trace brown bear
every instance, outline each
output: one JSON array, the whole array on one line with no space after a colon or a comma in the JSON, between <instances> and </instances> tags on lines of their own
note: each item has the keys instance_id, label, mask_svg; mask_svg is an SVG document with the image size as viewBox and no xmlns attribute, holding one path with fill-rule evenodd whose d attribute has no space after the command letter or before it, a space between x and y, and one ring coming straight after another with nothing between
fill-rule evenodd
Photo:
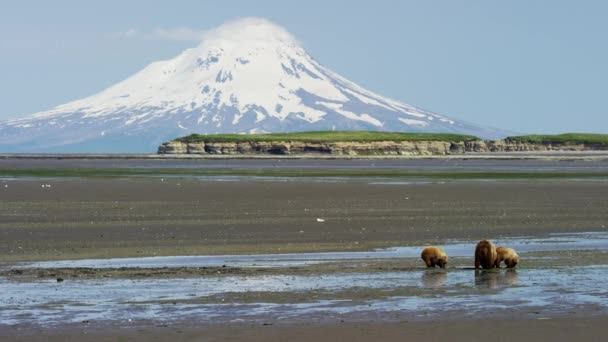
<instances>
[{"instance_id":1,"label":"brown bear","mask_svg":"<svg viewBox=\"0 0 608 342\"><path fill-rule=\"evenodd\" d=\"M519 262L519 257L515 250L511 248L499 247L497 249L496 247L497 257L495 261L494 267L499 268L502 261L504 261L507 268L512 268L516 266Z\"/></svg>"},{"instance_id":2,"label":"brown bear","mask_svg":"<svg viewBox=\"0 0 608 342\"><path fill-rule=\"evenodd\" d=\"M421 254L421 259L425 262L426 266L430 268L432 267L439 266L440 268L444 268L448 262L448 257L443 249L433 246L429 246L424 249Z\"/></svg>"},{"instance_id":3,"label":"brown bear","mask_svg":"<svg viewBox=\"0 0 608 342\"><path fill-rule=\"evenodd\" d=\"M487 240L482 240L477 244L475 252L475 269L479 269L481 267L485 269L489 269L494 267L497 256L496 248L493 243Z\"/></svg>"}]
</instances>

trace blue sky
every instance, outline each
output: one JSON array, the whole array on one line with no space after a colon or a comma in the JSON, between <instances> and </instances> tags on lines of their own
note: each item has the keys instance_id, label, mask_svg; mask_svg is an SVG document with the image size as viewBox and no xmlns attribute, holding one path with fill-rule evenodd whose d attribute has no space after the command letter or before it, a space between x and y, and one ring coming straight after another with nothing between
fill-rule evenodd
<instances>
[{"instance_id":1,"label":"blue sky","mask_svg":"<svg viewBox=\"0 0 608 342\"><path fill-rule=\"evenodd\" d=\"M267 18L283 26L299 39L310 54L327 67L377 93L445 115L477 123L515 131L552 133L578 131L608 133L608 114L605 103L608 75L608 19L608 1L551 1L547 0L473 1L440 0L432 1L315 1L229 1L112 1L23 1L4 2L0 13L0 120L39 111L95 93L129 76L153 61L172 57L184 49L195 45L199 33L235 18L253 16Z\"/></svg>"}]
</instances>

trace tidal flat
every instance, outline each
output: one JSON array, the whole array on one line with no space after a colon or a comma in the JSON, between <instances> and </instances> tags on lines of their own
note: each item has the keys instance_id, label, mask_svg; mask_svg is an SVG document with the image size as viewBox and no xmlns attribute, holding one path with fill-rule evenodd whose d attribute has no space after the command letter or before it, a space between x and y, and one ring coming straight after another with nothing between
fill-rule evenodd
<instances>
[{"instance_id":1,"label":"tidal flat","mask_svg":"<svg viewBox=\"0 0 608 342\"><path fill-rule=\"evenodd\" d=\"M92 337L111 339L144 336L136 333L155 331L154 338L199 338L202 330L211 333L209 340L230 338L249 330L256 331L260 340L274 336L311 336L312 331L327 331L326 339L364 328L375 336L386 334L387 338L428 336L422 327L429 323L463 338L467 335L456 333L472 322L490 318L497 327L515 325L530 336L557 328L548 320L573 327L569 331L598 337L608 316L608 293L600 285L608 276L606 257L608 250L608 180L602 176L608 169L603 161L422 161L292 161L282 168L274 161L229 161L247 172L262 172L261 176L230 174L231 168L205 160L201 169L220 167L226 174L211 176L189 171L199 163L186 161L179 174L157 174L158 164L142 166L131 160L108 163L66 160L65 169L74 169L74 162L96 169L146 169L149 174L93 175L48 174L44 176L10 171L31 170L36 161L0 161L0 294L0 331L12 337L77 339ZM515 270L476 271L472 268L475 243L482 238L517 249L523 261ZM443 246L451 259L446 270L425 270L418 254L425 245ZM311 175L295 177L265 174L266 168L293 171L324 168L335 176ZM416 172L416 176L385 177L380 174L351 177L343 171L365 172L379 168L399 174ZM498 170L502 173L521 173L516 177L480 176ZM51 171L61 172L62 161L52 161ZM480 177L451 177L476 171ZM530 173L550 176L524 177ZM443 176L424 176L439 171ZM349 326L349 332L335 324Z\"/></svg>"},{"instance_id":2,"label":"tidal flat","mask_svg":"<svg viewBox=\"0 0 608 342\"><path fill-rule=\"evenodd\" d=\"M608 315L608 292L597 284L602 284L608 272L608 264L605 260L608 232L587 232L583 233L553 234L497 240L498 244L518 247L524 262L514 269L474 270L468 251L476 242L457 240L447 241L444 246L452 255L447 269L425 269L415 254L422 246L400 247L361 252L134 258L124 259L87 259L67 261L24 262L0 268L0 321L9 331L30 333L39 329L57 331L60 337L79 331L88 331L110 326L120 326L129 334L136 330L163 327L169 328L162 334L173 334L196 321L199 327L257 325L290 325L296 329L303 324L327 326L347 322L374 323L374 329L409 322L413 325L439 321L443 325L456 320L559 320L567 317L578 324Z\"/></svg>"}]
</instances>

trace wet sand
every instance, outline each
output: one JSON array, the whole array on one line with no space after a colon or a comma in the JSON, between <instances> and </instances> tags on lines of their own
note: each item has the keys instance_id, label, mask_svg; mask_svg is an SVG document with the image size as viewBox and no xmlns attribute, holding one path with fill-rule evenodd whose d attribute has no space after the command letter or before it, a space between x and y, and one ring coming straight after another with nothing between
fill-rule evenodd
<instances>
[{"instance_id":1,"label":"wet sand","mask_svg":"<svg viewBox=\"0 0 608 342\"><path fill-rule=\"evenodd\" d=\"M268 179L264 180L149 178L116 179L112 178L73 178L27 179L0 179L0 260L7 262L36 260L185 255L272 253L366 250L380 247L439 244L448 239L479 239L561 232L577 232L605 230L608 222L608 181L551 180L513 181L384 181L378 180Z\"/></svg>"},{"instance_id":2,"label":"wet sand","mask_svg":"<svg viewBox=\"0 0 608 342\"><path fill-rule=\"evenodd\" d=\"M362 253L288 254L248 256L111 259L25 263L0 270L0 302L5 303L0 315L0 322L18 326L33 322L45 326L59 326L71 322L123 322L127 326L153 320L179 325L195 320L203 324L226 324L235 322L262 323L311 322L323 317L332 317L351 322L392 322L404 320L431 320L449 317L476 319L491 317L502 320L506 317L553 318L562 316L581 317L608 314L608 292L596 286L604 281L607 269L605 258L608 234L603 233L559 234L536 238L529 237L500 241L519 249L523 262L515 269L473 270L470 251L476 242L451 242L443 246L451 255L448 269L426 269L416 255L422 247L416 246Z\"/></svg>"},{"instance_id":3,"label":"wet sand","mask_svg":"<svg viewBox=\"0 0 608 342\"><path fill-rule=\"evenodd\" d=\"M170 156L149 156L145 158L137 156L107 156L103 157L70 155L46 156L35 157L24 155L4 156L0 155L0 170L5 169L121 169L125 168L142 169L251 169L259 170L290 169L347 170L370 170L379 169L428 171L435 170L489 170L548 171L573 171L608 170L608 150L603 152L559 153L536 154L532 153L478 154L455 156L393 157L360 157L338 156L323 158L316 156L308 156L308 158L274 157L263 156L259 158L252 158L233 156L201 156L192 155L190 159Z\"/></svg>"},{"instance_id":4,"label":"wet sand","mask_svg":"<svg viewBox=\"0 0 608 342\"><path fill-rule=\"evenodd\" d=\"M607 232L608 221L608 181L599 179L459 180L455 179L307 178L192 177L181 177L0 178L0 284L5 305L0 308L0 335L12 340L311 340L385 340L422 339L474 340L491 337L498 340L604 340L608 313L608 292L594 285L603 281L606 273L606 247L591 235L580 243L574 235L566 235L560 249L551 244L557 233ZM608 171L604 161L424 161L310 161L294 160L282 168L376 169L469 171L502 170L555 172ZM476 273L469 268L473 260L461 248L484 238L512 243L517 237L523 261L515 272L504 270ZM115 167L158 168L161 162L103 160L98 166L82 160L58 161L39 160L7 165L0 160L0 167L32 168ZM428 245L453 244L448 271L427 271L408 249ZM274 169L274 161L234 161L211 162L187 161L180 167ZM303 263L291 258L269 258L260 254L303 252L353 252L345 257ZM102 262L88 259L157 257L162 256L207 256L211 259L158 259L158 264L174 265L166 269L142 259ZM389 246L406 249L373 255L355 254ZM574 248L563 247L573 240ZM44 261L62 261L55 265Z\"/></svg>"},{"instance_id":5,"label":"wet sand","mask_svg":"<svg viewBox=\"0 0 608 342\"><path fill-rule=\"evenodd\" d=\"M72 341L215 341L332 341L340 340L349 341L436 341L440 340L459 341L476 341L480 340L509 341L604 341L606 334L608 317L596 317L574 318L569 317L548 319L489 319L482 322L475 320L460 320L406 321L389 323L375 322L334 322L294 324L254 324L239 323L220 325L203 325L195 323L180 325L167 325L160 322L144 324L134 327L80 323L53 330L37 328L4 329L5 338L17 341L47 341L51 340Z\"/></svg>"}]
</instances>

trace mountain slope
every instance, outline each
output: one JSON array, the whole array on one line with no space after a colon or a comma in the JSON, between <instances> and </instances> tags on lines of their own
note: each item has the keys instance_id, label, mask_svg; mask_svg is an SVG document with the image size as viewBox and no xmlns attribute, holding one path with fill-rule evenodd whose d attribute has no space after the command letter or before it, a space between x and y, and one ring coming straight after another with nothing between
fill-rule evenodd
<instances>
[{"instance_id":1,"label":"mountain slope","mask_svg":"<svg viewBox=\"0 0 608 342\"><path fill-rule=\"evenodd\" d=\"M185 51L173 59L152 63L131 77L95 95L59 106L51 110L0 124L0 151L31 152L57 151L70 152L152 152L161 142L192 133L236 133L285 132L323 130L371 130L384 131L462 133L485 137L497 137L502 133L439 115L377 95L328 70L312 58L286 30L263 19L248 18L228 23L208 33L200 46Z\"/></svg>"}]
</instances>

